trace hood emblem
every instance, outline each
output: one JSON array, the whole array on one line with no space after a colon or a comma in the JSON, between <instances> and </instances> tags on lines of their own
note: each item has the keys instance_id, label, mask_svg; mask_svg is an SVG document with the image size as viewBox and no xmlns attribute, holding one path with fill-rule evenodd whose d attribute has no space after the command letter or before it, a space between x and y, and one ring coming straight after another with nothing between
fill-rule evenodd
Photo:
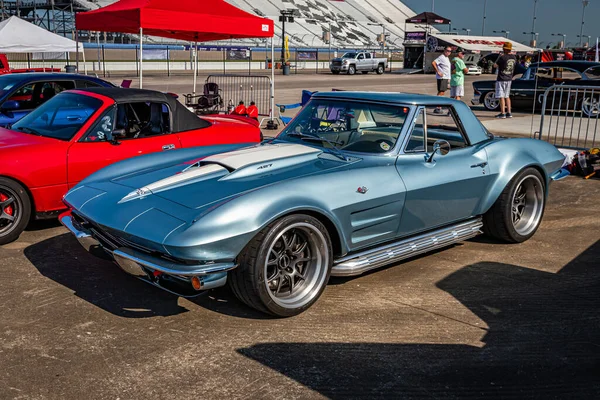
<instances>
[{"instance_id":1,"label":"hood emblem","mask_svg":"<svg viewBox=\"0 0 600 400\"><path fill-rule=\"evenodd\" d=\"M357 191L358 193L363 194L367 193L368 189L367 187L363 186L362 186L357 189Z\"/></svg>"}]
</instances>

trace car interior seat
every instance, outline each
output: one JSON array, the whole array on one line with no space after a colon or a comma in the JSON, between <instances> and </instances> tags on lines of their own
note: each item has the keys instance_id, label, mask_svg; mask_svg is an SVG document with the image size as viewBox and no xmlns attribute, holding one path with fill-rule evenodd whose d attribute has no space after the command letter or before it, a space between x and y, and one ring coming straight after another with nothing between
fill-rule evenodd
<instances>
[{"instance_id":1,"label":"car interior seat","mask_svg":"<svg viewBox=\"0 0 600 400\"><path fill-rule=\"evenodd\" d=\"M164 132L163 121L162 105L158 103L150 103L150 115L148 121L141 131L140 136L152 136L160 134Z\"/></svg>"},{"instance_id":2,"label":"car interior seat","mask_svg":"<svg viewBox=\"0 0 600 400\"><path fill-rule=\"evenodd\" d=\"M42 103L47 101L49 100L56 95L56 92L54 88L50 86L43 89L42 93L42 97L41 101Z\"/></svg>"}]
</instances>

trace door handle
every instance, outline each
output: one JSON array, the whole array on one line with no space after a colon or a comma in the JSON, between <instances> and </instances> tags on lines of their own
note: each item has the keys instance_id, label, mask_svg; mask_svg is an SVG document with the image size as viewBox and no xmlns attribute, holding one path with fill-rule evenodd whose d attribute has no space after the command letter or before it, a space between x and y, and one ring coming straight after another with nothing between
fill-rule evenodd
<instances>
[{"instance_id":1,"label":"door handle","mask_svg":"<svg viewBox=\"0 0 600 400\"><path fill-rule=\"evenodd\" d=\"M173 144L166 144L168 145L163 145L162 148L163 151L175 149L175 145Z\"/></svg>"},{"instance_id":2,"label":"door handle","mask_svg":"<svg viewBox=\"0 0 600 400\"><path fill-rule=\"evenodd\" d=\"M488 162L482 162L477 164L471 165L471 168L475 168L479 167L484 168L488 165Z\"/></svg>"}]
</instances>

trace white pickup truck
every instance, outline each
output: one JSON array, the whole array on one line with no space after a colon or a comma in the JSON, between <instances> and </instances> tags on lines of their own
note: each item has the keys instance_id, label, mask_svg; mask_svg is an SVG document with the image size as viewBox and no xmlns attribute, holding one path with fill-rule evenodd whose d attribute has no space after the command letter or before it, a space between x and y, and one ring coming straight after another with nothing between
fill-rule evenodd
<instances>
[{"instance_id":1,"label":"white pickup truck","mask_svg":"<svg viewBox=\"0 0 600 400\"><path fill-rule=\"evenodd\" d=\"M345 72L350 75L353 75L359 71L366 74L372 71L377 72L377 74L383 74L387 66L388 61L387 58L374 58L370 52L347 52L341 57L332 59L330 63L330 69L333 74L340 74L340 72Z\"/></svg>"}]
</instances>

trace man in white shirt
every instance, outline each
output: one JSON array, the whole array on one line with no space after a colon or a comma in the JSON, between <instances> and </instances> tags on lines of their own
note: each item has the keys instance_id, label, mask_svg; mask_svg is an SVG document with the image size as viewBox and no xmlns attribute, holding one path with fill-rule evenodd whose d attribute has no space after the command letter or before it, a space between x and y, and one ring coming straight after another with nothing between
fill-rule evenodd
<instances>
[{"instance_id":1,"label":"man in white shirt","mask_svg":"<svg viewBox=\"0 0 600 400\"><path fill-rule=\"evenodd\" d=\"M438 96L444 96L451 78L451 63L449 57L452 51L451 47L447 46L442 54L432 62L432 66L436 72Z\"/></svg>"}]
</instances>

